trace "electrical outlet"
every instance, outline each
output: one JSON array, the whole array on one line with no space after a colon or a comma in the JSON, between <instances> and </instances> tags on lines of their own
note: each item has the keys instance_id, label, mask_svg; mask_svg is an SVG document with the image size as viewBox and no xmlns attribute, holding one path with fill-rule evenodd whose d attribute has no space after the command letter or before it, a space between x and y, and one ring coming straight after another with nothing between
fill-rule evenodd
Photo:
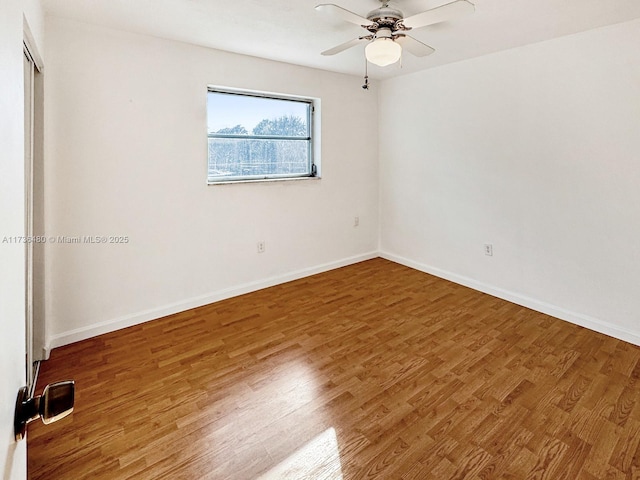
<instances>
[{"instance_id":1,"label":"electrical outlet","mask_svg":"<svg viewBox=\"0 0 640 480\"><path fill-rule=\"evenodd\" d=\"M493 254L493 248L492 244L484 244L484 249L485 255L490 256L494 255Z\"/></svg>"},{"instance_id":2,"label":"electrical outlet","mask_svg":"<svg viewBox=\"0 0 640 480\"><path fill-rule=\"evenodd\" d=\"M359 225L359 216L355 216L354 219L354 227L358 227Z\"/></svg>"},{"instance_id":3,"label":"electrical outlet","mask_svg":"<svg viewBox=\"0 0 640 480\"><path fill-rule=\"evenodd\" d=\"M265 242L263 241L259 241L257 244L257 252L260 253L264 253L265 249Z\"/></svg>"}]
</instances>

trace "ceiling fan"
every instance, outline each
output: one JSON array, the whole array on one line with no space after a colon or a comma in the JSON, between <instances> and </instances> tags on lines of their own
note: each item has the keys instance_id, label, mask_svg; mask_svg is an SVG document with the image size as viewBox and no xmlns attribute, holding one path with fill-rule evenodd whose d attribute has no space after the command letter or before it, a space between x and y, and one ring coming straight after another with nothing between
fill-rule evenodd
<instances>
[{"instance_id":1,"label":"ceiling fan","mask_svg":"<svg viewBox=\"0 0 640 480\"><path fill-rule=\"evenodd\" d=\"M418 28L453 19L474 11L476 6L466 0L457 0L429 10L405 18L401 11L389 6L389 0L380 0L382 6L368 13L366 18L334 4L321 4L314 7L319 11L365 28L369 33L322 52L326 56L334 55L363 42L369 42L365 49L365 56L368 61L380 66L385 66L395 63L400 59L403 49L416 56L421 57L434 53L434 49L410 36L406 32Z\"/></svg>"}]
</instances>

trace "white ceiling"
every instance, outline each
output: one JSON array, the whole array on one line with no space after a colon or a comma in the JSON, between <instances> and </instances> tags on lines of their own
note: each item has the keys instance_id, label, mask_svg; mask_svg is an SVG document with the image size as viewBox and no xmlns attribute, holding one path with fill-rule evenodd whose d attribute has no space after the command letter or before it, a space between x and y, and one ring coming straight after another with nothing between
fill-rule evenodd
<instances>
[{"instance_id":1,"label":"white ceiling","mask_svg":"<svg viewBox=\"0 0 640 480\"><path fill-rule=\"evenodd\" d=\"M316 3L334 3L363 16L381 4L377 0L61 0L43 0L47 13L98 25L171 39L223 50L339 72L362 75L364 70L364 44L331 57L322 57L320 52L361 35L365 30L355 25L330 18L314 10ZM370 75L374 78L388 78L448 63L633 19L640 17L640 0L471 0L476 6L475 13L462 18L411 31L413 36L437 49L433 55L421 58L404 55L402 69L398 64L382 68L370 66ZM447 3L452 0L394 0L390 5L403 11L405 17Z\"/></svg>"}]
</instances>

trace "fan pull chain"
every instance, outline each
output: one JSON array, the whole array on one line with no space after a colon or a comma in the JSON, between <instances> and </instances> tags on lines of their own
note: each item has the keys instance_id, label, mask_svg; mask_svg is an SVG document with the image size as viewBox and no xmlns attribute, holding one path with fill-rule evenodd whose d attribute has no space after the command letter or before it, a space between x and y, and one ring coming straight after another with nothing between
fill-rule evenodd
<instances>
[{"instance_id":1,"label":"fan pull chain","mask_svg":"<svg viewBox=\"0 0 640 480\"><path fill-rule=\"evenodd\" d=\"M368 62L365 54L365 70L364 83L362 86L363 89L368 90L369 88L368 66Z\"/></svg>"}]
</instances>

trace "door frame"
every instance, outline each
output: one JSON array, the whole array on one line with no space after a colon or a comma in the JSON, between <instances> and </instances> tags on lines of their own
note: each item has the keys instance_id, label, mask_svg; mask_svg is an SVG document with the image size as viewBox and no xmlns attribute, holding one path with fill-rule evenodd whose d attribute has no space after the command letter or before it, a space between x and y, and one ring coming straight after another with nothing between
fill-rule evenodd
<instances>
[{"instance_id":1,"label":"door frame","mask_svg":"<svg viewBox=\"0 0 640 480\"><path fill-rule=\"evenodd\" d=\"M35 243L31 240L43 234L43 225L35 226L34 221L36 209L40 223L42 223L44 205L42 200L43 192L35 190L35 177L42 178L44 164L42 160L43 126L43 80L42 75L43 63L28 25L25 20L23 39L24 70L25 136L24 174L25 180L25 235L27 239L25 246L25 360L26 382L31 394L34 390L38 361L44 359L44 288L36 288L36 278L40 284L43 280L43 243ZM40 260L36 266L34 256L36 249ZM43 188L42 182L38 182L39 190ZM29 75L28 82L25 75Z\"/></svg>"}]
</instances>

